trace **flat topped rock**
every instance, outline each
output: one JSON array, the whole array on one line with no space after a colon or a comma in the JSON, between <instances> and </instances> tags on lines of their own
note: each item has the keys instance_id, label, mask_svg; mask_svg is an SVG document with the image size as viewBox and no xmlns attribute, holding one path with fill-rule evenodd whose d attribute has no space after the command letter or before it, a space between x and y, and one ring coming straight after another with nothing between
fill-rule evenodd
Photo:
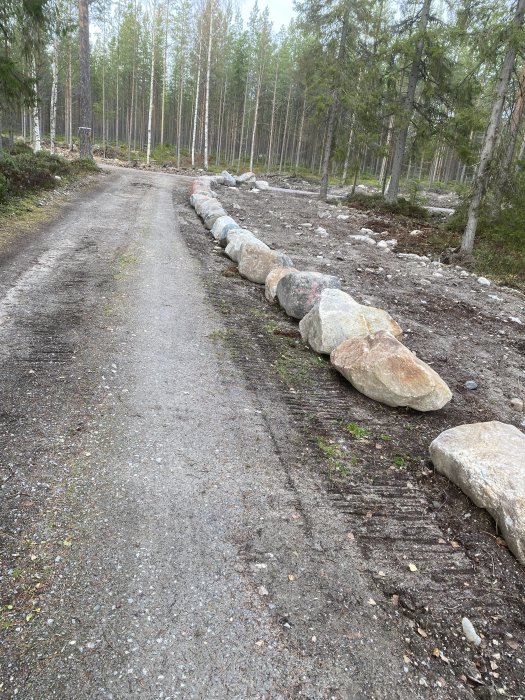
<instances>
[{"instance_id":1,"label":"flat topped rock","mask_svg":"<svg viewBox=\"0 0 525 700\"><path fill-rule=\"evenodd\" d=\"M239 273L247 279L258 284L264 284L267 277L270 271L276 268L285 267L291 267L293 264L290 258L282 252L272 250L265 246L261 246L259 241L255 242L246 241L241 244L241 250L239 258Z\"/></svg>"},{"instance_id":2,"label":"flat topped rock","mask_svg":"<svg viewBox=\"0 0 525 700\"><path fill-rule=\"evenodd\" d=\"M291 273L285 276L278 282L276 295L280 304L288 315L301 320L312 308L324 289L331 288L341 289L341 281L337 277L315 272L301 271Z\"/></svg>"},{"instance_id":3,"label":"flat topped rock","mask_svg":"<svg viewBox=\"0 0 525 700\"><path fill-rule=\"evenodd\" d=\"M445 475L459 487L478 506L484 508L493 516L509 547L519 561L525 565L525 435L515 426L496 421L456 426L441 433L430 445L430 456L437 470Z\"/></svg>"},{"instance_id":4,"label":"flat topped rock","mask_svg":"<svg viewBox=\"0 0 525 700\"><path fill-rule=\"evenodd\" d=\"M235 262L238 262L240 258L242 244L245 242L250 242L265 248L269 250L268 246L261 241L249 231L245 229L233 229L228 232L227 237L227 243L225 252L228 257Z\"/></svg>"},{"instance_id":5,"label":"flat topped rock","mask_svg":"<svg viewBox=\"0 0 525 700\"><path fill-rule=\"evenodd\" d=\"M325 289L312 309L300 322L299 327L302 337L315 352L329 354L344 341L349 339L367 335L381 330L389 332L396 337L402 334L401 328L386 311L371 306L359 304L353 297L339 289Z\"/></svg>"},{"instance_id":6,"label":"flat topped rock","mask_svg":"<svg viewBox=\"0 0 525 700\"><path fill-rule=\"evenodd\" d=\"M331 353L331 361L335 368L359 391L370 398L393 407L404 406L421 411L432 411L440 409L453 398L450 389L434 370L420 359L388 332L381 331L344 342Z\"/></svg>"}]
</instances>

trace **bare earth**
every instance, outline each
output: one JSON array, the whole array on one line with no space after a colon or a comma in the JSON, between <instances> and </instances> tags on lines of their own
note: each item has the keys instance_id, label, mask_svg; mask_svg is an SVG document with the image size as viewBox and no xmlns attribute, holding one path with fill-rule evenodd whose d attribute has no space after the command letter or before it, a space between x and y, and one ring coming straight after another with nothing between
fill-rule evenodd
<instances>
[{"instance_id":1,"label":"bare earth","mask_svg":"<svg viewBox=\"0 0 525 700\"><path fill-rule=\"evenodd\" d=\"M0 698L46 699L159 698L302 698L525 698L525 573L505 547L491 520L429 467L427 445L443 429L464 422L497 419L519 425L525 417L510 408L510 398L524 396L524 330L509 317L524 319L524 297L515 291L480 287L474 278L461 279L458 272L399 259L395 255L347 243L346 236L367 223L367 213L353 212L346 222L335 218L342 210L282 194L221 189L220 198L230 214L269 243L288 252L298 267L338 274L355 298L388 309L405 330L405 342L442 375L454 392L453 402L436 416L386 408L358 394L299 340L296 323L265 302L263 289L241 279L188 206L189 178L108 167L93 193L68 205L56 222L17 242L0 257L0 433L2 443L0 521L1 545L1 609ZM466 614L484 639L477 650L462 639L461 618ZM368 431L359 438L345 428L351 422ZM479 382L476 392L463 388L467 378ZM314 232L319 224L329 232L325 239Z\"/></svg>"}]
</instances>

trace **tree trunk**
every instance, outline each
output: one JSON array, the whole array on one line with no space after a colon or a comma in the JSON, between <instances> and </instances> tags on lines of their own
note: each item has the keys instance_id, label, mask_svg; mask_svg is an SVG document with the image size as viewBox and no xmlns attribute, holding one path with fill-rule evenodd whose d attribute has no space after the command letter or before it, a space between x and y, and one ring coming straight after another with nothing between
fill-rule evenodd
<instances>
[{"instance_id":1,"label":"tree trunk","mask_svg":"<svg viewBox=\"0 0 525 700\"><path fill-rule=\"evenodd\" d=\"M237 173L239 173L241 167L242 147L243 143L245 122L248 91L249 85L250 71L248 71L245 89L242 117L241 129L239 147L238 158Z\"/></svg>"},{"instance_id":2,"label":"tree trunk","mask_svg":"<svg viewBox=\"0 0 525 700\"><path fill-rule=\"evenodd\" d=\"M295 166L295 170L297 173L298 169L300 160L300 156L305 117L306 103L306 90L304 95L302 112L298 140L296 156Z\"/></svg>"},{"instance_id":3,"label":"tree trunk","mask_svg":"<svg viewBox=\"0 0 525 700\"><path fill-rule=\"evenodd\" d=\"M414 106L415 94L420 75L421 63L425 41L425 34L430 14L431 0L424 0L418 27L419 35L409 77L407 92L403 104L400 122L396 137L392 163L390 183L385 197L388 202L392 203L397 200L409 125Z\"/></svg>"},{"instance_id":4,"label":"tree trunk","mask_svg":"<svg viewBox=\"0 0 525 700\"><path fill-rule=\"evenodd\" d=\"M279 168L279 172L282 171L286 148L287 140L288 125L289 115L289 110L291 97L291 93L292 85L290 85L287 102L285 121L281 149Z\"/></svg>"},{"instance_id":5,"label":"tree trunk","mask_svg":"<svg viewBox=\"0 0 525 700\"><path fill-rule=\"evenodd\" d=\"M53 41L52 62L51 68L52 78L52 82L50 102L50 153L54 154L56 150L56 128L57 106L58 65L58 35L55 33Z\"/></svg>"},{"instance_id":6,"label":"tree trunk","mask_svg":"<svg viewBox=\"0 0 525 700\"><path fill-rule=\"evenodd\" d=\"M152 11L151 51L150 78L149 107L148 112L147 144L146 165L150 165L151 147L152 118L153 110L153 99L154 81L155 59L155 34L156 20L155 16L156 12L156 3L154 1Z\"/></svg>"},{"instance_id":7,"label":"tree trunk","mask_svg":"<svg viewBox=\"0 0 525 700\"><path fill-rule=\"evenodd\" d=\"M340 97L340 87L336 86L332 91L331 100L328 117L328 121L321 164L321 183L319 197L321 200L325 201L327 197L329 172L329 168L335 129ZM349 19L347 9L343 18L337 61L337 66L342 69L346 51L346 42Z\"/></svg>"},{"instance_id":8,"label":"tree trunk","mask_svg":"<svg viewBox=\"0 0 525 700\"><path fill-rule=\"evenodd\" d=\"M92 159L91 135L92 125L92 106L91 95L90 62L89 25L89 0L78 0L79 22L79 60L80 82L80 124L79 128L80 150L80 159Z\"/></svg>"},{"instance_id":9,"label":"tree trunk","mask_svg":"<svg viewBox=\"0 0 525 700\"><path fill-rule=\"evenodd\" d=\"M198 110L199 96L200 84L201 62L201 54L202 32L202 26L199 38L199 44L198 63L196 87L195 96L195 102L193 124L193 128L191 152L191 164L192 168L195 168L195 148L197 128Z\"/></svg>"},{"instance_id":10,"label":"tree trunk","mask_svg":"<svg viewBox=\"0 0 525 700\"><path fill-rule=\"evenodd\" d=\"M167 61L168 39L169 8L169 0L166 0L165 30L164 37L163 75L162 84L161 111L160 140L160 145L163 146L164 142L165 105L166 99L167 71Z\"/></svg>"},{"instance_id":11,"label":"tree trunk","mask_svg":"<svg viewBox=\"0 0 525 700\"><path fill-rule=\"evenodd\" d=\"M178 107L177 130L177 168L180 169L181 147L181 140L182 118L183 86L184 88L184 62L182 52L181 55L180 81L179 90L179 102Z\"/></svg>"},{"instance_id":12,"label":"tree trunk","mask_svg":"<svg viewBox=\"0 0 525 700\"><path fill-rule=\"evenodd\" d=\"M503 110L506 93L516 58L516 51L515 44L511 43L508 47L498 81L496 94L482 147L477 171L473 185L473 192L468 212L467 224L463 236L460 250L461 256L470 256L473 250L479 215L479 209L488 184L489 166L493 153L497 131ZM512 21L513 29L522 26L525 13L525 0L518 0L514 17Z\"/></svg>"},{"instance_id":13,"label":"tree trunk","mask_svg":"<svg viewBox=\"0 0 525 700\"><path fill-rule=\"evenodd\" d=\"M353 142L354 132L355 116L354 112L351 119L350 133L348 141L346 154L344 164L341 185L346 185L347 178L348 172L348 168L350 159L351 147Z\"/></svg>"},{"instance_id":14,"label":"tree trunk","mask_svg":"<svg viewBox=\"0 0 525 700\"><path fill-rule=\"evenodd\" d=\"M209 128L209 100L210 82L211 60L212 41L213 33L213 0L210 0L209 21L209 36L208 41L207 64L205 96L205 112L204 135L204 170L208 171L208 156Z\"/></svg>"},{"instance_id":15,"label":"tree trunk","mask_svg":"<svg viewBox=\"0 0 525 700\"><path fill-rule=\"evenodd\" d=\"M38 101L38 85L36 75L36 62L33 56L32 63L32 69L33 79L35 80L34 91L34 101L32 105L32 114L33 136L33 148L34 152L39 152L41 149L40 120Z\"/></svg>"},{"instance_id":16,"label":"tree trunk","mask_svg":"<svg viewBox=\"0 0 525 700\"><path fill-rule=\"evenodd\" d=\"M275 112L276 98L277 82L278 76L279 64L277 63L276 71L275 75L273 95L272 104L271 119L269 136L269 140L267 162L267 172L270 172L271 168L272 148L274 125Z\"/></svg>"}]
</instances>

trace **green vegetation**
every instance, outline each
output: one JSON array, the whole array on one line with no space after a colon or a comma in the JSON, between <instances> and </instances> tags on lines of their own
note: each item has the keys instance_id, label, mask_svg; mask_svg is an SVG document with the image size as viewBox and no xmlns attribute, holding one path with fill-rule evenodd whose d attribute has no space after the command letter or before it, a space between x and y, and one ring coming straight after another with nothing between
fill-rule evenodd
<instances>
[{"instance_id":1,"label":"green vegetation","mask_svg":"<svg viewBox=\"0 0 525 700\"><path fill-rule=\"evenodd\" d=\"M347 431L353 438L358 439L365 439L369 437L371 432L369 429L360 427L357 423L353 422L346 426Z\"/></svg>"},{"instance_id":2,"label":"green vegetation","mask_svg":"<svg viewBox=\"0 0 525 700\"><path fill-rule=\"evenodd\" d=\"M318 436L316 441L318 447L326 458L328 466L328 475L331 480L336 478L343 479L348 478L352 472L352 467L356 466L358 462L357 457L353 455L346 455L337 443L330 442L326 437Z\"/></svg>"},{"instance_id":3,"label":"green vegetation","mask_svg":"<svg viewBox=\"0 0 525 700\"><path fill-rule=\"evenodd\" d=\"M408 460L405 456L396 454L392 459L393 465L401 469L405 468L408 464Z\"/></svg>"},{"instance_id":4,"label":"green vegetation","mask_svg":"<svg viewBox=\"0 0 525 700\"><path fill-rule=\"evenodd\" d=\"M55 189L63 180L69 180L85 172L98 170L97 166L91 161L69 161L55 155L42 151L34 153L30 147L24 144L16 144L9 148L5 149L4 155L0 162L0 205L4 205L16 198L21 198L29 194L45 190Z\"/></svg>"},{"instance_id":5,"label":"green vegetation","mask_svg":"<svg viewBox=\"0 0 525 700\"><path fill-rule=\"evenodd\" d=\"M356 193L347 197L345 201L348 205L357 209L366 210L370 210L378 214L393 214L413 219L424 221L428 220L428 211L414 201L409 201L401 197L396 202L392 203L386 202L381 194L373 194L369 195L361 193Z\"/></svg>"}]
</instances>

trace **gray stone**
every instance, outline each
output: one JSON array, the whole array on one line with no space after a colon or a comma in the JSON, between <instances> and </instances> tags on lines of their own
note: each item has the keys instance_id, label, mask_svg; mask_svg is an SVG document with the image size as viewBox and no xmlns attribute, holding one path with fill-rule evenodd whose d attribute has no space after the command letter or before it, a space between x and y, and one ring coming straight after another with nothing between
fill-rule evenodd
<instances>
[{"instance_id":1,"label":"gray stone","mask_svg":"<svg viewBox=\"0 0 525 700\"><path fill-rule=\"evenodd\" d=\"M214 209L210 209L207 214L203 218L204 225L207 229L211 230L213 226L218 219L222 217L227 216L227 212L220 205Z\"/></svg>"},{"instance_id":2,"label":"gray stone","mask_svg":"<svg viewBox=\"0 0 525 700\"><path fill-rule=\"evenodd\" d=\"M225 185L231 187L235 187L236 185L236 181L235 177L231 175L228 171L225 170L221 172L221 176Z\"/></svg>"},{"instance_id":3,"label":"gray stone","mask_svg":"<svg viewBox=\"0 0 525 700\"><path fill-rule=\"evenodd\" d=\"M336 277L316 272L301 271L292 273L284 277L278 282L276 295L280 304L289 316L299 319L303 318L312 308L324 289L330 288L341 289L341 281Z\"/></svg>"},{"instance_id":4,"label":"gray stone","mask_svg":"<svg viewBox=\"0 0 525 700\"><path fill-rule=\"evenodd\" d=\"M213 237L220 242L223 237L225 238L229 230L239 228L238 223L230 216L226 215L221 217L216 220L211 230Z\"/></svg>"},{"instance_id":5,"label":"gray stone","mask_svg":"<svg viewBox=\"0 0 525 700\"><path fill-rule=\"evenodd\" d=\"M381 331L344 342L331 353L331 361L334 366L358 391L375 400L390 406L406 406L421 411L432 411L440 409L451 400L452 395L447 385L432 368L420 359L388 332Z\"/></svg>"},{"instance_id":6,"label":"gray stone","mask_svg":"<svg viewBox=\"0 0 525 700\"><path fill-rule=\"evenodd\" d=\"M194 208L198 214L200 214L201 208L205 203L217 201L207 195L199 193L191 195L190 199L190 203Z\"/></svg>"},{"instance_id":7,"label":"gray stone","mask_svg":"<svg viewBox=\"0 0 525 700\"><path fill-rule=\"evenodd\" d=\"M338 289L325 289L312 309L300 322L299 327L302 337L315 352L329 354L344 341L349 339L367 335L382 330L390 332L396 337L402 335L402 330L387 312L371 306L360 304L348 294Z\"/></svg>"},{"instance_id":8,"label":"gray stone","mask_svg":"<svg viewBox=\"0 0 525 700\"><path fill-rule=\"evenodd\" d=\"M254 236L251 232L244 230L234 230L229 232L228 237L228 243L225 250L226 255L235 262L238 262L240 257L242 244L246 242L254 243L263 247L270 249L265 244Z\"/></svg>"},{"instance_id":9,"label":"gray stone","mask_svg":"<svg viewBox=\"0 0 525 700\"><path fill-rule=\"evenodd\" d=\"M293 263L289 257L283 253L261 246L259 242L255 243L248 241L241 243L241 248L239 260L239 273L244 277L255 283L264 284L267 277L271 270L281 267L292 267Z\"/></svg>"},{"instance_id":10,"label":"gray stone","mask_svg":"<svg viewBox=\"0 0 525 700\"><path fill-rule=\"evenodd\" d=\"M366 235L349 235L348 237L349 241L355 243L360 244L364 244L372 246L376 246L376 241L372 238Z\"/></svg>"},{"instance_id":11,"label":"gray stone","mask_svg":"<svg viewBox=\"0 0 525 700\"><path fill-rule=\"evenodd\" d=\"M493 516L510 549L521 563L525 565L525 435L514 426L497 421L462 425L444 431L430 444L430 456L437 470L445 475L467 494L476 505L485 509Z\"/></svg>"},{"instance_id":12,"label":"gray stone","mask_svg":"<svg viewBox=\"0 0 525 700\"><path fill-rule=\"evenodd\" d=\"M260 190L263 191L263 190L267 190L271 187L270 186L268 182L263 180L256 180L255 183L255 187Z\"/></svg>"},{"instance_id":13,"label":"gray stone","mask_svg":"<svg viewBox=\"0 0 525 700\"><path fill-rule=\"evenodd\" d=\"M265 281L265 298L271 303L275 303L277 300L276 296L277 292L277 286L279 282L283 277L291 272L297 272L296 268L290 267L280 267L270 271Z\"/></svg>"},{"instance_id":14,"label":"gray stone","mask_svg":"<svg viewBox=\"0 0 525 700\"><path fill-rule=\"evenodd\" d=\"M478 284L479 284L482 286L489 286L491 285L491 281L484 277L478 277L477 280Z\"/></svg>"},{"instance_id":15,"label":"gray stone","mask_svg":"<svg viewBox=\"0 0 525 700\"><path fill-rule=\"evenodd\" d=\"M477 390L478 388L478 384L476 381L472 380L467 380L464 385L466 389L471 390Z\"/></svg>"},{"instance_id":16,"label":"gray stone","mask_svg":"<svg viewBox=\"0 0 525 700\"><path fill-rule=\"evenodd\" d=\"M244 184L255 183L256 179L256 175L252 172L247 172L237 177L236 176L236 180L237 184Z\"/></svg>"},{"instance_id":17,"label":"gray stone","mask_svg":"<svg viewBox=\"0 0 525 700\"><path fill-rule=\"evenodd\" d=\"M523 412L524 408L524 401L521 399L516 397L511 399L510 404L513 409L520 412Z\"/></svg>"}]
</instances>

